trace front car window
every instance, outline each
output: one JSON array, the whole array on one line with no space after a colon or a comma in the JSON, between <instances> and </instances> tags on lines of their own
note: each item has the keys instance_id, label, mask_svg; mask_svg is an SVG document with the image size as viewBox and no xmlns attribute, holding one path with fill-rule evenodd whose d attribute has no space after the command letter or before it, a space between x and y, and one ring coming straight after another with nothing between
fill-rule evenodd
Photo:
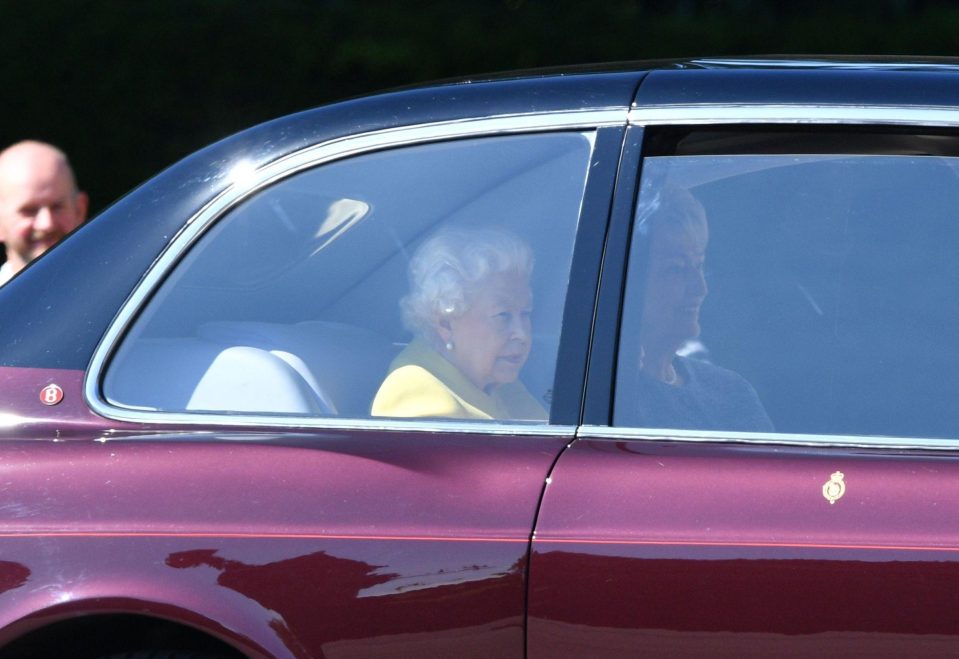
<instances>
[{"instance_id":1,"label":"front car window","mask_svg":"<svg viewBox=\"0 0 959 659\"><path fill-rule=\"evenodd\" d=\"M277 415L307 417L425 417L546 422L573 245L593 142L592 133L566 132L467 139L398 148L349 158L297 173L251 196L220 219L182 259L135 322L107 367L103 395L112 406L159 412Z\"/></svg>"},{"instance_id":2,"label":"front car window","mask_svg":"<svg viewBox=\"0 0 959 659\"><path fill-rule=\"evenodd\" d=\"M620 426L675 429L945 438L959 437L959 408L952 403L959 389L959 348L952 333L959 320L959 165L953 138L941 137L935 149L924 148L929 136L899 139L903 148L840 153L819 145L807 152L713 153L656 156L645 159L633 233L616 384L614 423Z\"/></svg>"}]
</instances>

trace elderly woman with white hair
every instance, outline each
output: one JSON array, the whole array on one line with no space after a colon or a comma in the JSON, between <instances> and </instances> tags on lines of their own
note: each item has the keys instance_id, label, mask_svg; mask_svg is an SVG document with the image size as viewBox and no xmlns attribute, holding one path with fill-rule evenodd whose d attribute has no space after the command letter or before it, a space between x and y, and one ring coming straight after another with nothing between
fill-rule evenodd
<instances>
[{"instance_id":1,"label":"elderly woman with white hair","mask_svg":"<svg viewBox=\"0 0 959 659\"><path fill-rule=\"evenodd\" d=\"M372 404L372 415L398 417L435 417L471 419L546 420L546 412L517 378L530 353L532 296L529 281L534 259L528 245L508 232L496 230L443 229L425 241L415 253L409 265L410 292L400 303L404 324L414 335L414 340L396 357Z\"/></svg>"}]
</instances>

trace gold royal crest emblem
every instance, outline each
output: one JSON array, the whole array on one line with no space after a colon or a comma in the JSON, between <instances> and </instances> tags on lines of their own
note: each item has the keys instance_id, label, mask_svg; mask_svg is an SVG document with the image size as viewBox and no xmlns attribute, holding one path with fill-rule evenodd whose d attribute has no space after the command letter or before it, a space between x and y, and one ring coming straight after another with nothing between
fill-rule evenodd
<instances>
[{"instance_id":1,"label":"gold royal crest emblem","mask_svg":"<svg viewBox=\"0 0 959 659\"><path fill-rule=\"evenodd\" d=\"M846 487L844 481L844 473L837 471L831 475L830 480L825 483L822 487L822 493L824 497L830 504L834 504L838 500L844 495Z\"/></svg>"}]
</instances>

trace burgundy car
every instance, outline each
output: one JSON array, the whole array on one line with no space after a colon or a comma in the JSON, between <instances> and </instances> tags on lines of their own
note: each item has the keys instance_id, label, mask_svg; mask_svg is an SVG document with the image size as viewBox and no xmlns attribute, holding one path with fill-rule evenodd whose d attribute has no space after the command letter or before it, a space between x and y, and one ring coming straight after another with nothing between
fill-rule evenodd
<instances>
[{"instance_id":1,"label":"burgundy car","mask_svg":"<svg viewBox=\"0 0 959 659\"><path fill-rule=\"evenodd\" d=\"M624 65L504 76L404 90L335 104L258 126L197 152L129 194L0 289L0 656L18 657L320 657L943 656L959 649L959 259L959 64L945 60L753 60ZM451 229L507 231L532 252L530 354L510 356L522 385L549 419L373 414L371 405L394 361L413 339L401 313L412 258L430 237Z\"/></svg>"}]
</instances>

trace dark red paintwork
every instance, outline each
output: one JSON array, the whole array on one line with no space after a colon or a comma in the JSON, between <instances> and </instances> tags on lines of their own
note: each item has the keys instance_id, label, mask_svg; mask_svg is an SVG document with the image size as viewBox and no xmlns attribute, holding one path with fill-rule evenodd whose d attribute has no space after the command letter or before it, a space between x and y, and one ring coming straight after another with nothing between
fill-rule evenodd
<instances>
[{"instance_id":1,"label":"dark red paintwork","mask_svg":"<svg viewBox=\"0 0 959 659\"><path fill-rule=\"evenodd\" d=\"M393 656L458 653L492 656L523 656L526 557L534 513L549 466L569 438L332 431L289 432L245 431L227 435L108 432L108 422L96 418L69 403L78 396L78 374L5 370L7 391L24 390L19 402L26 418L36 392L52 378L65 389L58 442L49 425L33 423L7 432L33 431L35 439L9 440L0 445L0 491L17 494L0 502L5 521L0 537L4 552L0 564L0 646L42 619L96 611L129 610L120 604L135 599L137 611L179 619L227 638L246 651L281 657L374 655Z\"/></svg>"},{"instance_id":2,"label":"dark red paintwork","mask_svg":"<svg viewBox=\"0 0 959 659\"><path fill-rule=\"evenodd\" d=\"M656 656L873 656L906 653L912 656L937 656L954 651L959 635L954 616L959 603L959 532L955 530L953 502L959 495L959 471L954 456L915 456L863 451L833 451L582 440L561 456L544 497L531 558L529 644L531 658L573 651L587 656L633 656L638 650ZM844 472L846 495L831 505L821 491L835 471Z\"/></svg>"},{"instance_id":3,"label":"dark red paintwork","mask_svg":"<svg viewBox=\"0 0 959 659\"><path fill-rule=\"evenodd\" d=\"M307 148L360 133L436 123L593 110L620 111L623 123L600 130L571 271L551 415L554 423L608 427L626 252L643 146L642 126L626 127L628 108L800 104L843 107L954 107L959 87L956 63L720 62L621 65L606 73L581 70L430 87L362 98L266 123L196 153L130 194L0 289L0 655L30 631L57 629L56 623L115 613L161 618L200 630L252 657L573 656L938 656L955 653L959 637L959 531L954 519L959 490L955 453L671 442L637 438L628 442L574 439L558 435L501 435L479 432L306 429L122 423L92 414L82 389L94 352L143 275L192 216L231 186L228 174L238 163L259 168ZM831 505L820 491L835 470L844 472L847 494ZM53 382L64 390L59 405L43 405L39 392Z\"/></svg>"},{"instance_id":4,"label":"dark red paintwork","mask_svg":"<svg viewBox=\"0 0 959 659\"><path fill-rule=\"evenodd\" d=\"M64 439L77 433L84 435L102 430L132 427L127 424L107 420L92 413L83 398L83 371L60 369L39 369L8 367L0 367L0 390L3 394L2 405L0 409L0 438L10 437L46 439ZM46 405L41 400L41 391L50 384L57 384L63 391L62 401L55 405Z\"/></svg>"}]
</instances>

